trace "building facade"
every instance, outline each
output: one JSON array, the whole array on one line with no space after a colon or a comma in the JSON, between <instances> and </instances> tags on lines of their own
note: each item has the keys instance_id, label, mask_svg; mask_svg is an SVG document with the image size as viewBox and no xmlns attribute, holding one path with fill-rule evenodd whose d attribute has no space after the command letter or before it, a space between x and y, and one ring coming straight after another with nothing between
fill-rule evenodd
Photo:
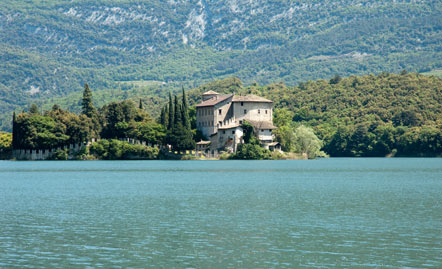
<instances>
[{"instance_id":1,"label":"building facade","mask_svg":"<svg viewBox=\"0 0 442 269\"><path fill-rule=\"evenodd\" d=\"M268 148L268 144L273 142L272 130L277 129L273 124L273 112L272 108L273 102L269 100L255 95L239 96L233 94L225 95L221 95L213 91L209 91L202 95L202 102L196 105L197 129L201 131L210 141L210 150L226 150L232 152L236 151L237 145L243 142L243 131L241 126L245 120L253 125L258 138L263 146Z\"/></svg>"}]
</instances>

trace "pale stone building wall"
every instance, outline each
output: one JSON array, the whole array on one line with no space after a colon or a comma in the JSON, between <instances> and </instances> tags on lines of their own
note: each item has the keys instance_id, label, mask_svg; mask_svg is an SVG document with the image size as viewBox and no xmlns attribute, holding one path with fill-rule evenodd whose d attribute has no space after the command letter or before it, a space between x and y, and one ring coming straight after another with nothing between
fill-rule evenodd
<instances>
[{"instance_id":1,"label":"pale stone building wall","mask_svg":"<svg viewBox=\"0 0 442 269\"><path fill-rule=\"evenodd\" d=\"M248 120L251 121L267 121L272 122L272 103L245 102L234 102L233 105L234 116L238 124L241 124L240 121Z\"/></svg>"},{"instance_id":2,"label":"pale stone building wall","mask_svg":"<svg viewBox=\"0 0 442 269\"><path fill-rule=\"evenodd\" d=\"M217 132L217 128L221 125L224 126L223 122L225 121L229 111L231 104L231 97L230 97L212 106L197 107L197 116L196 114L197 122L197 127L205 136L209 138L213 134ZM211 99L216 98L215 96ZM221 115L220 111L221 109Z\"/></svg>"},{"instance_id":3,"label":"pale stone building wall","mask_svg":"<svg viewBox=\"0 0 442 269\"><path fill-rule=\"evenodd\" d=\"M273 140L272 130L270 129L260 129L258 135L258 139L261 141L265 141L267 143L271 143Z\"/></svg>"}]
</instances>

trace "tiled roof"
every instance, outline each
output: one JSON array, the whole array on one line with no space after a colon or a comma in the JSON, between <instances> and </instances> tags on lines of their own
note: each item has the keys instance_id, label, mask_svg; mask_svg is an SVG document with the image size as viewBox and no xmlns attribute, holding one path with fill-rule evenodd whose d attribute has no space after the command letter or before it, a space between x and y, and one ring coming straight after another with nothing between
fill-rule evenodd
<instances>
[{"instance_id":1,"label":"tiled roof","mask_svg":"<svg viewBox=\"0 0 442 269\"><path fill-rule=\"evenodd\" d=\"M266 145L271 146L275 146L281 143L277 142L271 142L273 143L269 143Z\"/></svg>"},{"instance_id":2,"label":"tiled roof","mask_svg":"<svg viewBox=\"0 0 442 269\"><path fill-rule=\"evenodd\" d=\"M220 94L212 90L211 90L209 91L208 91L202 94L203 95L216 95Z\"/></svg>"},{"instance_id":3,"label":"tiled roof","mask_svg":"<svg viewBox=\"0 0 442 269\"><path fill-rule=\"evenodd\" d=\"M218 127L219 130L226 130L236 128L242 126L239 124L234 124L232 125L225 125L227 126Z\"/></svg>"},{"instance_id":4,"label":"tiled roof","mask_svg":"<svg viewBox=\"0 0 442 269\"><path fill-rule=\"evenodd\" d=\"M272 103L272 101L259 96L254 95L240 96L235 95L233 98L232 102L251 102L268 103Z\"/></svg>"},{"instance_id":5,"label":"tiled roof","mask_svg":"<svg viewBox=\"0 0 442 269\"><path fill-rule=\"evenodd\" d=\"M262 129L278 129L271 123L273 122L267 121L255 121L247 120L247 122L250 122L255 128Z\"/></svg>"},{"instance_id":6,"label":"tiled roof","mask_svg":"<svg viewBox=\"0 0 442 269\"><path fill-rule=\"evenodd\" d=\"M202 107L213 106L233 96L233 94L228 94L230 95L218 95L218 96L207 100L200 103L195 106L197 107Z\"/></svg>"}]
</instances>

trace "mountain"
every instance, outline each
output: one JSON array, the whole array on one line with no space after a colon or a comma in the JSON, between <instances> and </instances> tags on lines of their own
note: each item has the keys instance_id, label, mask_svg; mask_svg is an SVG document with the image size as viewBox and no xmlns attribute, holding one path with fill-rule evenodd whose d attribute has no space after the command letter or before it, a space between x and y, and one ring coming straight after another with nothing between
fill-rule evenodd
<instances>
[{"instance_id":1,"label":"mountain","mask_svg":"<svg viewBox=\"0 0 442 269\"><path fill-rule=\"evenodd\" d=\"M66 97L81 90L84 83L88 82L93 90L132 93L160 96L169 90L176 90L182 86L194 88L206 82L227 77L239 77L246 85L255 82L264 84L281 81L291 85L313 79L330 78L336 74L344 75L407 71L426 72L442 67L442 2L435 0L424 1L378 0L371 1L349 0L332 1L248 0L147 0L143 1L115 0L21 0L23 1L0 1L0 113L7 113L0 117L0 128L8 129L10 112L33 102L44 104L50 98Z\"/></svg>"}]
</instances>

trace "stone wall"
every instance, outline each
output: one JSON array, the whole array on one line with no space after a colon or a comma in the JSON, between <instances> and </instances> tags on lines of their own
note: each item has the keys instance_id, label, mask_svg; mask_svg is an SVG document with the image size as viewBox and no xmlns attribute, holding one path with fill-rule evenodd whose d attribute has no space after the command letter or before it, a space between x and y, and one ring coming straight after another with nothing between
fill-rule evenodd
<instances>
[{"instance_id":1,"label":"stone wall","mask_svg":"<svg viewBox=\"0 0 442 269\"><path fill-rule=\"evenodd\" d=\"M12 157L18 160L46 160L50 158L57 150L61 150L63 149L68 150L70 158L71 157L82 149L90 145L95 142L101 140L93 138L91 141L86 142L67 145L63 147L59 147L50 149L13 149ZM141 141L136 139L130 138L119 138L118 140L127 142L131 144L147 146L161 148L160 145L150 143L145 141Z\"/></svg>"}]
</instances>

